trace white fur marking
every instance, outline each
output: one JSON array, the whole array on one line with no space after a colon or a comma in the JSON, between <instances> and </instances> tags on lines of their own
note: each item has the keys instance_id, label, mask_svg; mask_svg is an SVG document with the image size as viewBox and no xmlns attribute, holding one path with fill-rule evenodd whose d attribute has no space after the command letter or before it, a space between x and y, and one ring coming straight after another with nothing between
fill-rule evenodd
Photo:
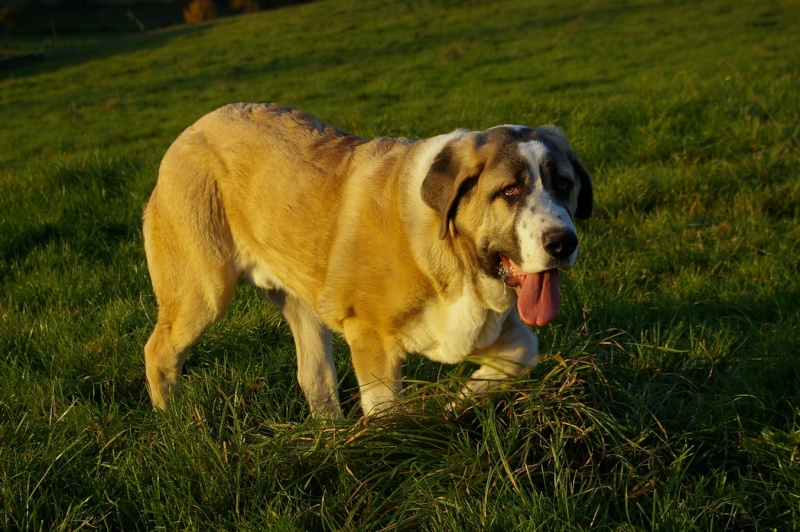
<instances>
[{"instance_id":1,"label":"white fur marking","mask_svg":"<svg viewBox=\"0 0 800 532\"><path fill-rule=\"evenodd\" d=\"M405 351L419 353L433 360L440 362L454 364L461 361L476 349L492 344L499 336L503 320L509 310L497 312L484 308L478 295L468 285L460 296L453 301L437 301L426 307L419 320L402 340Z\"/></svg>"},{"instance_id":2,"label":"white fur marking","mask_svg":"<svg viewBox=\"0 0 800 532\"><path fill-rule=\"evenodd\" d=\"M542 243L542 237L547 231L560 227L576 231L566 208L554 201L550 194L544 190L540 168L543 161L547 154L547 148L543 143L534 140L519 144L519 153L529 161L529 168L531 175L531 191L522 208L516 224L516 230L520 245L522 262L519 266L525 272L534 273L550 269L557 266L566 267L572 267L577 256L577 249L565 264L559 262L546 252Z\"/></svg>"}]
</instances>

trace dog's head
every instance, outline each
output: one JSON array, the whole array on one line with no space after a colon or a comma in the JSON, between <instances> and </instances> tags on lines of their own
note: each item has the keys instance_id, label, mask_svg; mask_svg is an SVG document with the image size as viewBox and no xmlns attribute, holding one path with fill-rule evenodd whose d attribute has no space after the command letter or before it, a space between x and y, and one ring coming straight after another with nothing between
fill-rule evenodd
<instances>
[{"instance_id":1,"label":"dog's head","mask_svg":"<svg viewBox=\"0 0 800 532\"><path fill-rule=\"evenodd\" d=\"M440 215L440 238L467 239L482 271L516 289L518 294L518 309L521 319L530 325L544 325L553 319L560 303L558 270L572 267L577 257L578 241L573 218L586 219L592 214L593 193L589 174L571 149L564 133L554 126L531 128L519 126L500 126L483 131L467 133L447 143L434 160L422 185L422 199Z\"/></svg>"}]
</instances>

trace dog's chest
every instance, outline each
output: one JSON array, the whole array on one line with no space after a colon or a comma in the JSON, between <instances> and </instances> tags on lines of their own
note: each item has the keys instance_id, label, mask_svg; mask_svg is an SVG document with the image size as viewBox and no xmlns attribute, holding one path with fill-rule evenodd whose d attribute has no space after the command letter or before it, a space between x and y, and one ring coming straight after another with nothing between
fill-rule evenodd
<instances>
[{"instance_id":1,"label":"dog's chest","mask_svg":"<svg viewBox=\"0 0 800 532\"><path fill-rule=\"evenodd\" d=\"M475 293L470 290L466 290L461 296L451 301L439 300L429 303L404 336L404 348L406 352L421 354L433 360L445 363L458 363L477 349L491 345L498 337L507 312L499 312L485 308Z\"/></svg>"}]
</instances>

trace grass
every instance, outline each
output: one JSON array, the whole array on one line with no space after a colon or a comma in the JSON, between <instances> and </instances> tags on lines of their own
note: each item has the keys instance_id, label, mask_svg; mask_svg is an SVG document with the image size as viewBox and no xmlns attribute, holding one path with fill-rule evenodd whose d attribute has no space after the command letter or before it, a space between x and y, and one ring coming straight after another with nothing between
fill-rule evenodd
<instances>
[{"instance_id":1,"label":"grass","mask_svg":"<svg viewBox=\"0 0 800 532\"><path fill-rule=\"evenodd\" d=\"M0 523L4 529L176 529L679 530L800 529L800 203L799 154L800 2L642 1L361 2L334 0L208 24L128 36L84 36L41 64L0 75ZM310 421L297 384L291 334L274 310L243 284L227 317L200 338L188 362L186 395L168 416L151 412L144 385L142 349L156 316L141 243L140 218L162 155L179 132L204 113L232 101L276 101L295 106L360 135L428 136L458 127L479 128L501 123L560 124L594 177L597 201L594 218L581 225L582 257L564 280L563 307L555 323L538 331L545 356L539 368L507 394L452 415L443 408L470 367L443 367L415 357L408 359L407 415L365 424L358 419L356 389L345 344L334 345L348 420L323 426Z\"/></svg>"}]
</instances>

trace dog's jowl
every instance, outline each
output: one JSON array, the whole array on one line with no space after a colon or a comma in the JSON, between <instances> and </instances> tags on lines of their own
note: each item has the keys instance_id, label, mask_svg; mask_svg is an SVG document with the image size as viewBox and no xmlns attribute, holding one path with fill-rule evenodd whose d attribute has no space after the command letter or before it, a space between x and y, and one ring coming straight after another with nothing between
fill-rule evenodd
<instances>
[{"instance_id":1,"label":"dog's jowl","mask_svg":"<svg viewBox=\"0 0 800 532\"><path fill-rule=\"evenodd\" d=\"M157 183L144 214L145 250L159 311L156 326L145 348L147 378L153 403L164 410L178 385L182 367L192 343L226 312L238 279L244 275L280 308L295 338L300 385L315 416L341 416L337 392L338 379L331 352L332 332L343 334L350 348L365 415L384 411L401 391L400 368L407 353L418 353L440 362L455 363L469 357L481 364L467 385L469 392L483 391L496 381L514 378L535 365L538 351L537 338L527 325L543 326L553 320L560 304L559 271L573 266L579 250L573 219L590 217L593 199L590 178L560 129L553 127L500 126L481 131L458 131L418 141L397 138L363 139L343 132L299 111L271 104L235 104L207 114L181 134L163 157Z\"/></svg>"}]
</instances>

